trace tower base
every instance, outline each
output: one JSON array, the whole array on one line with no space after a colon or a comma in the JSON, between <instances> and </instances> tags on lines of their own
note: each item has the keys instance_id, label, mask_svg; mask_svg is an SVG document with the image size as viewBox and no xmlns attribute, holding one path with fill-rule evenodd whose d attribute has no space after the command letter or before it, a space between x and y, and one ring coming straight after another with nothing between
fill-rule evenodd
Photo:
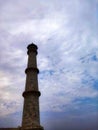
<instances>
[{"instance_id":1,"label":"tower base","mask_svg":"<svg viewBox=\"0 0 98 130\"><path fill-rule=\"evenodd\" d=\"M41 125L40 127L28 128L21 128L21 130L44 130L44 129Z\"/></svg>"}]
</instances>

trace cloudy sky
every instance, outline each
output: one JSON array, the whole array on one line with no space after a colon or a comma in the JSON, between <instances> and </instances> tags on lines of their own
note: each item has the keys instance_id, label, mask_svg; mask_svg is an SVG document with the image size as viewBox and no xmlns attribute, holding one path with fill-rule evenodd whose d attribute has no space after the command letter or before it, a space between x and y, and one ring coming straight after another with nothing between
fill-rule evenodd
<instances>
[{"instance_id":1,"label":"cloudy sky","mask_svg":"<svg viewBox=\"0 0 98 130\"><path fill-rule=\"evenodd\" d=\"M40 71L39 78L39 88L42 94L40 98L41 124L44 126L45 130L98 130L98 123L97 125L98 117L98 0L0 0L0 127L16 127L21 126L22 113L23 105L23 97L21 96L25 86L25 75L24 71L27 65L27 56L26 49L27 45L33 42L38 46L38 54L37 58L38 62L38 67Z\"/></svg>"}]
</instances>

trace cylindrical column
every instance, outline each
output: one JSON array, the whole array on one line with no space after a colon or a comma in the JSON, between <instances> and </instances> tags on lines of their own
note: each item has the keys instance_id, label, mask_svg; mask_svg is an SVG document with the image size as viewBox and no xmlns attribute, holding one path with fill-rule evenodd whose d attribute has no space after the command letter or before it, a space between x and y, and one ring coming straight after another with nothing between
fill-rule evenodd
<instances>
[{"instance_id":1,"label":"cylindrical column","mask_svg":"<svg viewBox=\"0 0 98 130\"><path fill-rule=\"evenodd\" d=\"M35 130L40 130L44 129L40 126L39 108L39 99L40 93L38 89L38 75L39 71L37 67L37 59L36 61L37 49L38 49L36 45L35 44L31 44L27 47L28 51L27 52L28 56L28 60L27 69L25 71L26 75L26 79L25 90L23 93L24 101L23 116L22 123L22 127L23 129L32 130L30 129L34 130L37 129Z\"/></svg>"}]
</instances>

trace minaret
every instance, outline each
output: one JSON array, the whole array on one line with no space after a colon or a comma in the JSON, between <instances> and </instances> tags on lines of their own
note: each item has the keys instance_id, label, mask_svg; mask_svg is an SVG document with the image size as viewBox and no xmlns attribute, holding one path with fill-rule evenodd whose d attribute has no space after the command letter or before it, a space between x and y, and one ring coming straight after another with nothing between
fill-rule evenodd
<instances>
[{"instance_id":1,"label":"minaret","mask_svg":"<svg viewBox=\"0 0 98 130\"><path fill-rule=\"evenodd\" d=\"M40 122L39 107L39 101L40 91L38 89L38 75L39 71L37 67L37 59L36 61L37 49L38 49L36 45L32 43L33 44L28 45L27 49L29 50L27 51L28 57L28 63L26 71L25 69L26 76L26 80L25 91L23 92L24 102L23 114L22 125L22 129L25 130L43 130L43 127L40 126Z\"/></svg>"}]
</instances>

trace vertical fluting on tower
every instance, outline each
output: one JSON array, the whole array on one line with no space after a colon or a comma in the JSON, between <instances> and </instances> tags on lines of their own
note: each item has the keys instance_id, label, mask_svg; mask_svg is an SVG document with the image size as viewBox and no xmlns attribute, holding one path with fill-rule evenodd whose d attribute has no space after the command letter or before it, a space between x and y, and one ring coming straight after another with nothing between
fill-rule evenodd
<instances>
[{"instance_id":1,"label":"vertical fluting on tower","mask_svg":"<svg viewBox=\"0 0 98 130\"><path fill-rule=\"evenodd\" d=\"M28 60L27 69L25 71L26 75L26 79L25 90L23 93L24 101L23 116L22 121L22 127L23 129L32 130L40 130L44 129L40 126L39 104L39 99L40 93L38 87L38 75L39 71L37 67L37 61L36 57L37 53L37 49L38 49L36 45L32 43L33 44L28 45L27 49L29 50L27 52L28 56Z\"/></svg>"}]
</instances>

